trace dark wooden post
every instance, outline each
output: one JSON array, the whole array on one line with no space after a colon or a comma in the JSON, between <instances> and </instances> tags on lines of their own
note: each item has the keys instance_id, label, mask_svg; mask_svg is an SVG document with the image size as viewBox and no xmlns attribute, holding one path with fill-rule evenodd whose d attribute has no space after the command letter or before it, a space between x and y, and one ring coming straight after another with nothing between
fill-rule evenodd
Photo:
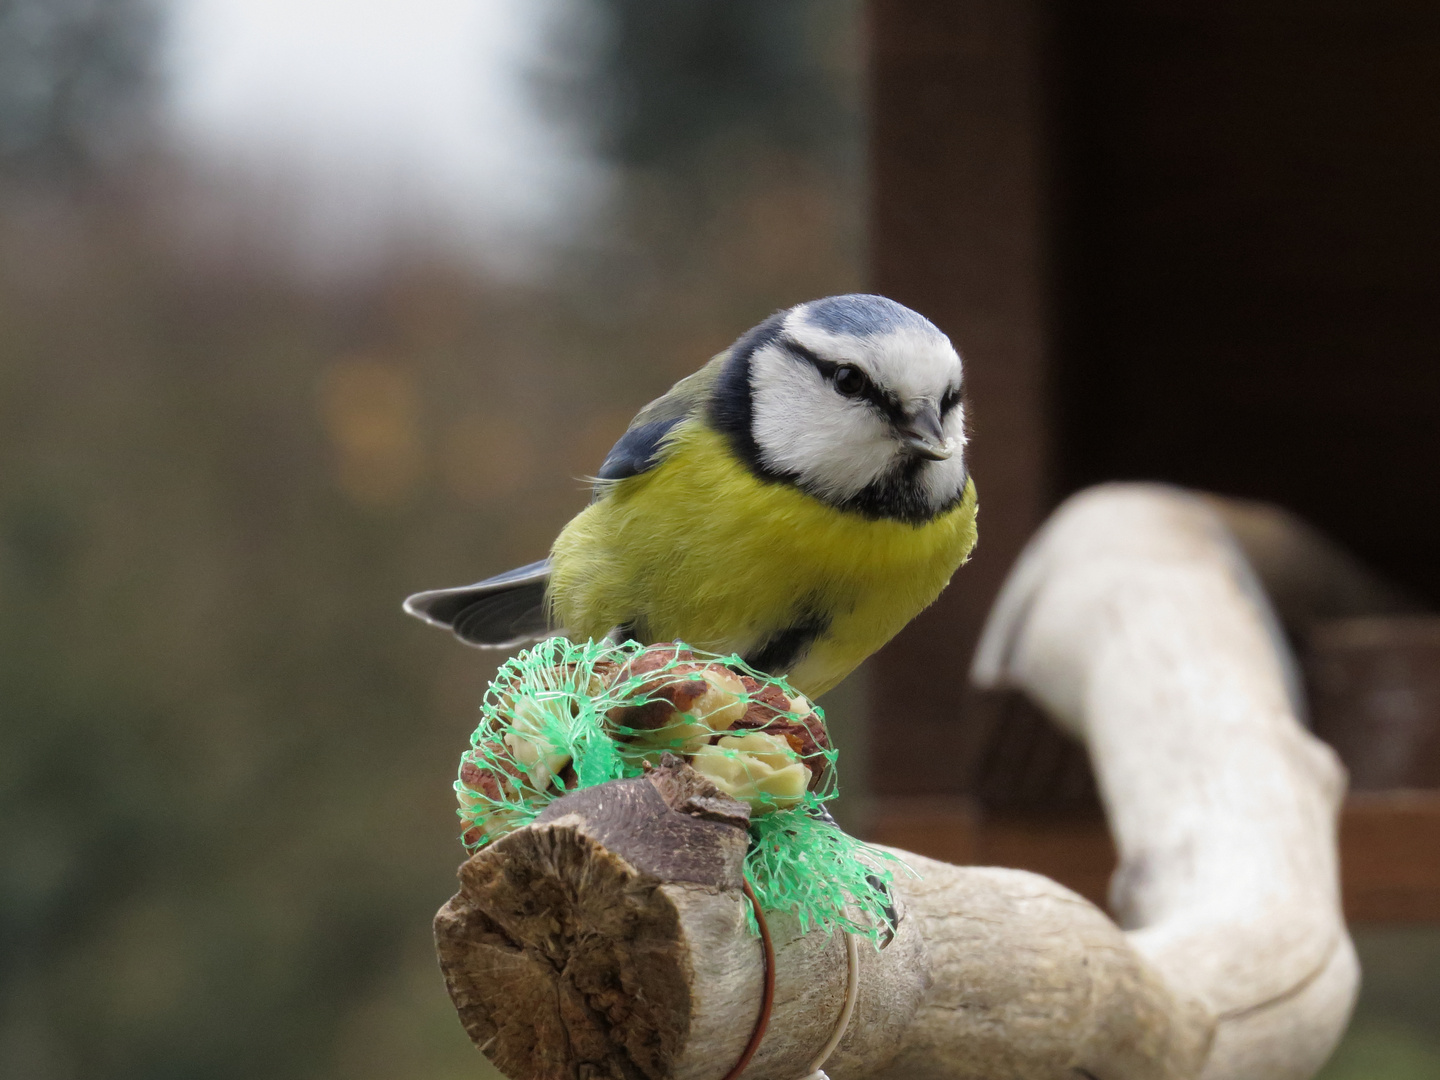
<instances>
[{"instance_id":1,"label":"dark wooden post","mask_svg":"<svg viewBox=\"0 0 1440 1080\"><path fill-rule=\"evenodd\" d=\"M980 493L982 538L974 557L940 601L876 658L871 782L878 795L954 792L962 733L956 721L966 683L963 659L970 655L987 611L1009 567L1052 503L1047 316L1045 110L1043 88L1044 19L1037 0L873 0L869 9L871 52L871 287L925 313L953 338L966 363L973 445L971 462ZM885 737L895 726L903 726L904 739ZM932 749L922 760L912 752L917 745Z\"/></svg>"}]
</instances>

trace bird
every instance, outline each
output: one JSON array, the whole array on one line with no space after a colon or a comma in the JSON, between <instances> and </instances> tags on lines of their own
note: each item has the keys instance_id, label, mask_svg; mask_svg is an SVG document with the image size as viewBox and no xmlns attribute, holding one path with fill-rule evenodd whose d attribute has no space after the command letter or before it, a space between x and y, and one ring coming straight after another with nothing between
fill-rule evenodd
<instances>
[{"instance_id":1,"label":"bird","mask_svg":"<svg viewBox=\"0 0 1440 1080\"><path fill-rule=\"evenodd\" d=\"M560 632L575 640L679 642L717 654L734 655L813 698L833 687L937 598L976 543L977 496L965 459L967 442L962 359L949 340L928 318L882 295L846 294L801 303L772 315L638 413L596 473L590 503L562 529L546 559L467 586L421 592L406 599L404 610L478 647L511 649Z\"/></svg>"}]
</instances>

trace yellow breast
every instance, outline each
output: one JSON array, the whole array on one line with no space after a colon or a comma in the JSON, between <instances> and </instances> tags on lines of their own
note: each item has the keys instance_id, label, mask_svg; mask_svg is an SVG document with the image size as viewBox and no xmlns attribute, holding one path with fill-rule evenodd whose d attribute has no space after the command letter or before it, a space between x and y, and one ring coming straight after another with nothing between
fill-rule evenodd
<instances>
[{"instance_id":1,"label":"yellow breast","mask_svg":"<svg viewBox=\"0 0 1440 1080\"><path fill-rule=\"evenodd\" d=\"M833 686L937 597L975 542L976 495L972 480L959 507L920 527L839 511L788 484L761 482L732 455L721 436L697 421L679 427L664 464L620 483L567 524L552 548L551 600L557 617L575 638L600 637L617 625L637 621L650 641L677 639L714 652L752 652L778 631L813 613L828 618L830 625L788 675L797 689L814 696Z\"/></svg>"}]
</instances>

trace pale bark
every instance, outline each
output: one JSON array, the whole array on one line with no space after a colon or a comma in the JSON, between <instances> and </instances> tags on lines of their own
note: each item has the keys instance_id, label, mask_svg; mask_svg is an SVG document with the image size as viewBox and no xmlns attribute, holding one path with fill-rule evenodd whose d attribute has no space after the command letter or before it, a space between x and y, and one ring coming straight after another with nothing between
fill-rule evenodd
<instances>
[{"instance_id":1,"label":"pale bark","mask_svg":"<svg viewBox=\"0 0 1440 1080\"><path fill-rule=\"evenodd\" d=\"M1207 1080L1304 1078L1314 1075L1344 1030L1358 983L1358 968L1340 910L1335 824L1346 778L1334 754L1301 726L1296 717L1283 641L1241 554L1211 505L1197 496L1155 485L1111 485L1081 493L1060 509L1027 549L997 601L976 659L974 679L982 685L1019 687L1088 746L1121 860L1110 899L1131 944L1177 988L1202 1000L1219 1022L1203 1075Z\"/></svg>"},{"instance_id":2,"label":"pale bark","mask_svg":"<svg viewBox=\"0 0 1440 1080\"><path fill-rule=\"evenodd\" d=\"M618 781L556 801L537 824L515 831L474 856L461 869L462 890L437 916L437 943L450 990L468 1032L504 1072L516 1078L660 1077L717 1080L738 1060L757 1018L762 974L760 942L747 930L739 874L745 833L722 820L697 818L651 779ZM1048 879L1018 870L955 867L897 851L921 876L894 884L897 927L882 949L861 944L857 1012L825 1070L831 1077L956 1078L1032 1077L1179 1078L1195 1076L1210 1038L1211 1019L1203 1008L1174 994L1096 907ZM778 985L769 1032L744 1076L758 1080L797 1080L836 1025L848 974L842 935L800 934L793 915L771 915Z\"/></svg>"}]
</instances>

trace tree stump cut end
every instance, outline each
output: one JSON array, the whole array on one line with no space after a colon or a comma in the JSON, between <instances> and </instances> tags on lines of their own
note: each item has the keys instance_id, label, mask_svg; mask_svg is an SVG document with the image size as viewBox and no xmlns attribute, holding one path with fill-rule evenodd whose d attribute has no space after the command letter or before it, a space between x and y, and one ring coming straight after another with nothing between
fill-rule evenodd
<instances>
[{"instance_id":1,"label":"tree stump cut end","mask_svg":"<svg viewBox=\"0 0 1440 1080\"><path fill-rule=\"evenodd\" d=\"M676 760L638 779L616 781L557 799L537 820L478 851L459 870L461 889L435 916L436 945L447 987L467 1033L498 1068L517 1080L658 1080L670 1076L691 1035L694 966L681 913L669 884L680 883L740 900L749 808L728 798Z\"/></svg>"}]
</instances>

